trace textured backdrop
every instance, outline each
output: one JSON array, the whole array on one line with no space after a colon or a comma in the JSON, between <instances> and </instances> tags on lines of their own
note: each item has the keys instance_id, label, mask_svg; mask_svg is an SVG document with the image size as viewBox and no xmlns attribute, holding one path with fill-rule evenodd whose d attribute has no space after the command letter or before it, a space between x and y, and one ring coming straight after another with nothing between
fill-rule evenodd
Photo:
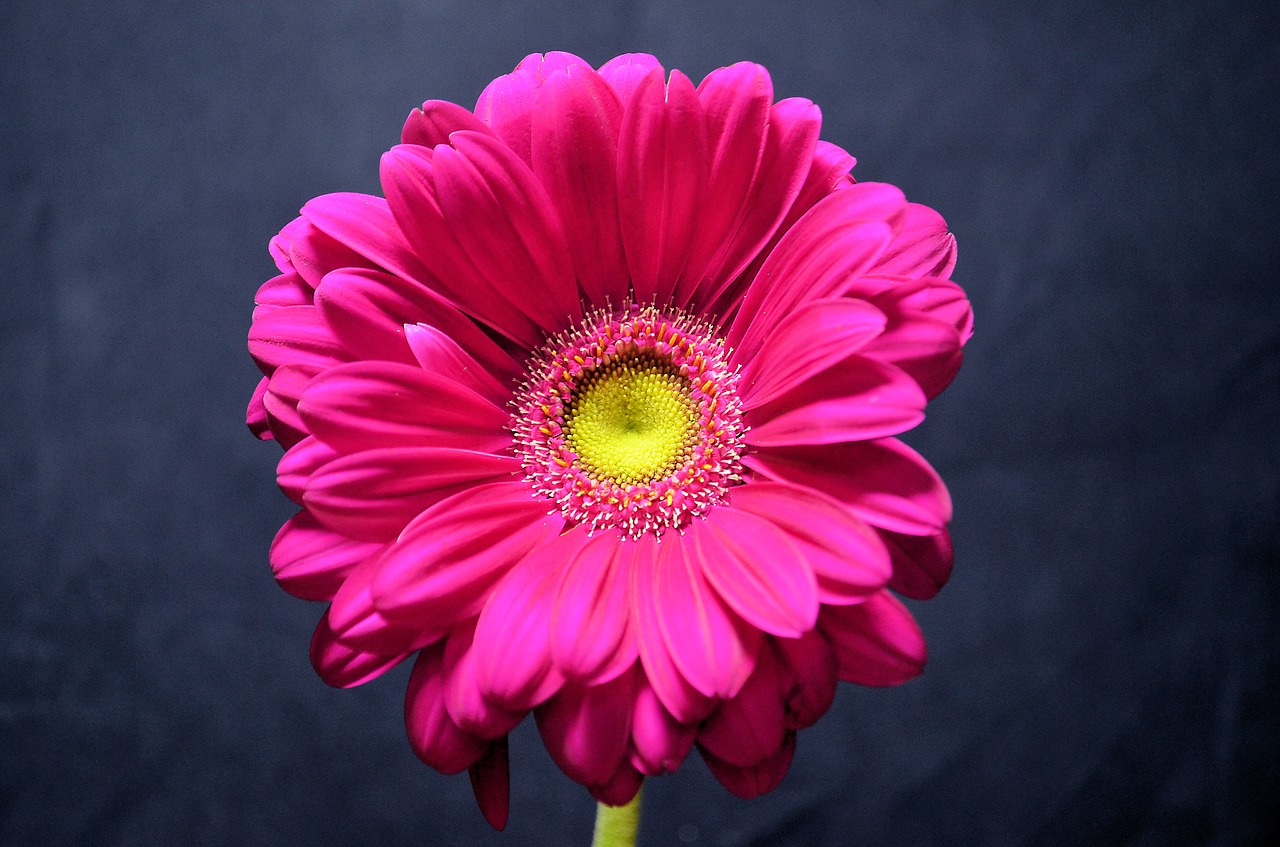
<instances>
[{"instance_id":1,"label":"textured backdrop","mask_svg":"<svg viewBox=\"0 0 1280 847\"><path fill-rule=\"evenodd\" d=\"M513 805L507 834L491 833L473 806L466 777L444 778L417 763L402 733L404 667L356 691L330 691L310 671L306 648L318 609L278 590L265 563L269 540L292 506L273 486L277 448L251 439L242 413L257 376L244 347L254 289L274 272L265 244L310 196L331 191L378 191L377 162L412 107L431 97L471 104L485 83L534 50L567 49L598 63L621 51L646 50L695 77L744 57L769 66L779 96L809 96L825 110L824 136L858 155L857 178L888 180L945 214L960 242L956 277L970 292L978 322L963 371L910 440L940 469L956 500L956 575L937 601L912 605L932 646L925 676L895 691L843 688L829 717L805 733L783 787L750 804L728 796L697 760L648 786L643 845L1230 845L1259 843L1276 826L1280 773L1280 291L1275 281L1280 43L1252 3L840 2L297 2L246 0L202 4L7 0L0 7L0 742L0 843L7 845L587 845L593 808L587 793L557 772L528 724L513 736Z\"/></svg>"}]
</instances>

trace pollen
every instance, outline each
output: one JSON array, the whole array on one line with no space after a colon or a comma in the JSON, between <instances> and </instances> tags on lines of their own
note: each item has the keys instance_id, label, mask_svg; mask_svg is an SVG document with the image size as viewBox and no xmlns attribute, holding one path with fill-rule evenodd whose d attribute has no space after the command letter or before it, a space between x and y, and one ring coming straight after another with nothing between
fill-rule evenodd
<instances>
[{"instance_id":1,"label":"pollen","mask_svg":"<svg viewBox=\"0 0 1280 847\"><path fill-rule=\"evenodd\" d=\"M579 326L553 339L533 356L527 377L517 393L511 428L522 466L536 493L552 502L572 524L585 523L593 529L617 528L628 538L682 527L723 500L729 488L740 482L743 427L736 373L726 365L727 351L712 326L679 312L664 312L651 307L627 306L616 311L591 314Z\"/></svg>"}]
</instances>

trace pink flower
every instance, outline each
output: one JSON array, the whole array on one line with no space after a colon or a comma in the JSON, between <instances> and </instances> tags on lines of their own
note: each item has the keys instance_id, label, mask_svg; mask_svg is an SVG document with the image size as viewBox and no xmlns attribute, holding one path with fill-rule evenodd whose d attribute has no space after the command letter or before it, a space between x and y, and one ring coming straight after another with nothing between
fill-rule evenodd
<instances>
[{"instance_id":1,"label":"pink flower","mask_svg":"<svg viewBox=\"0 0 1280 847\"><path fill-rule=\"evenodd\" d=\"M316 671L333 686L359 685L417 653L405 704L408 738L422 761L447 774L469 769L481 809L498 828L507 818L506 734L532 710L553 760L601 801L619 805L635 795L643 777L676 770L695 745L719 781L743 798L773 789L788 769L797 733L829 709L838 679L883 687L918 675L926 656L921 631L893 592L924 600L940 588L951 568L949 496L934 470L894 436L920 422L926 402L953 379L972 325L967 299L950 279L955 243L939 215L886 184L854 183L848 153L819 139L820 110L803 99L775 100L767 71L749 62L714 71L698 86L648 55L623 55L595 70L572 54L531 55L484 90L474 111L436 100L413 112L380 169L386 198L340 193L312 199L270 245L281 274L260 287L248 346L265 375L249 407L249 427L284 446L279 484L302 508L279 532L270 551L276 578L292 595L328 602L310 649Z\"/></svg>"}]
</instances>

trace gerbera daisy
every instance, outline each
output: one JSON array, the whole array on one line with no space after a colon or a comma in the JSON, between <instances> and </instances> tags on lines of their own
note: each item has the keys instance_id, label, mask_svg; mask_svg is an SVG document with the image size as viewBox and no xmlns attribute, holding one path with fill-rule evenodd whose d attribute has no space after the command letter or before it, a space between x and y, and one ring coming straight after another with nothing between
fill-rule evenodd
<instances>
[{"instance_id":1,"label":"gerbera daisy","mask_svg":"<svg viewBox=\"0 0 1280 847\"><path fill-rule=\"evenodd\" d=\"M918 674L926 657L920 630L893 592L928 599L950 574L949 495L931 466L894 436L920 422L926 402L954 377L972 322L965 294L950 280L955 244L941 217L888 185L853 181L851 155L819 139L820 110L808 100L775 100L768 72L749 62L715 70L698 85L647 55L621 55L596 70L572 54L531 55L482 92L475 110L431 100L408 116L400 143L382 157L383 197L336 193L311 200L270 245L281 274L260 287L248 346L265 375L249 407L249 427L285 447L278 482L302 508L278 533L269 556L280 585L301 598L331 602L312 638L312 664L330 685L357 686L416 654L406 700L407 736L422 761L447 774L469 769L483 814L499 828L507 816L506 736L531 710L555 763L605 804L626 804L646 777L676 770L696 745L716 778L744 798L773 789L790 765L796 733L829 709L837 680L892 686Z\"/></svg>"}]
</instances>

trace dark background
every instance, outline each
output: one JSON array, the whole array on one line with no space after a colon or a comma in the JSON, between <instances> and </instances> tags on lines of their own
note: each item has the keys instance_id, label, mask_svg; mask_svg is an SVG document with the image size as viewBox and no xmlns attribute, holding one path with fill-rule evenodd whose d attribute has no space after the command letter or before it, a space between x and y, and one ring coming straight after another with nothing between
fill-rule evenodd
<instances>
[{"instance_id":1,"label":"dark background","mask_svg":"<svg viewBox=\"0 0 1280 847\"><path fill-rule=\"evenodd\" d=\"M244 347L254 289L274 272L265 244L310 196L335 190L378 192L377 163L411 108L430 97L471 104L484 85L531 51L569 49L597 64L622 51L647 50L694 77L746 57L771 68L778 96L808 96L824 108L824 136L858 155L857 178L888 180L945 214L960 242L957 277L972 297L978 324L962 373L910 440L942 471L956 500L956 575L937 601L914 605L933 652L924 677L894 691L843 687L831 714L805 734L783 787L750 804L724 793L695 756L678 775L650 782L641 837L643 845L1257 845L1275 828L1280 784L1280 290L1276 219L1280 43L1251 3L887 2L296 2L3 2L0 6L0 449L0 843L7 845L587 845L594 808L588 794L554 769L528 723L513 735L513 818L506 834L491 833L474 808L466 776L443 778L416 762L402 733L403 667L357 691L328 690L310 671L306 646L320 607L289 598L271 581L267 544L292 507L274 487L275 445L255 443L241 422L257 374Z\"/></svg>"}]
</instances>

